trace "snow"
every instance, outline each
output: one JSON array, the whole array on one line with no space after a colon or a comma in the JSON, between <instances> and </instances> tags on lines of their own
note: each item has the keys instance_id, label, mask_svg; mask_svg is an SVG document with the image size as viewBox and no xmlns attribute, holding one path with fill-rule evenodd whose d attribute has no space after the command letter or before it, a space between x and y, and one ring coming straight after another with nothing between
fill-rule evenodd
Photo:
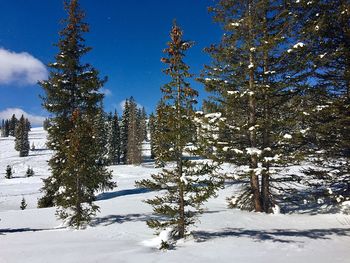
<instances>
[{"instance_id":1,"label":"snow","mask_svg":"<svg viewBox=\"0 0 350 263\"><path fill-rule=\"evenodd\" d=\"M299 42L292 47L296 49L298 49L296 48L302 47L306 46L305 45L303 42Z\"/></svg>"},{"instance_id":2,"label":"snow","mask_svg":"<svg viewBox=\"0 0 350 263\"><path fill-rule=\"evenodd\" d=\"M217 262L264 263L279 262L290 263L294 262L305 263L313 262L324 263L328 262L343 263L348 262L348 245L350 241L349 216L341 214L320 214L316 215L302 214L280 214L279 208L275 205L273 214L254 213L227 208L227 198L231 198L233 192L237 190L237 184L229 184L219 191L217 198L211 198L206 205L206 209L195 226L190 228L193 234L186 239L178 241L174 250L158 251L160 242L169 240L171 229L165 229L155 236L154 231L148 228L145 221L152 217L152 208L141 201L152 197L157 193L135 188L135 180L140 180L160 171L152 162L145 162L140 166L122 165L109 167L113 173L113 180L118 181L118 187L109 192L97 194L97 203L100 207L100 211L89 226L84 230L75 230L65 227L62 221L56 219L54 208L36 209L37 198L41 196L42 179L49 175L47 161L52 153L45 148L46 132L39 128L34 128L30 133L30 143L34 142L37 150L30 153L28 157L19 158L14 148L13 138L0 138L0 263L33 263L114 262L165 262L170 263L181 262L202 263ZM6 164L10 165L15 169L14 179L4 179ZM36 176L25 178L25 172L28 166L32 166ZM25 197L28 207L23 211L19 208L22 197ZM223 164L223 172L232 171L236 168L228 164Z\"/></svg>"},{"instance_id":3,"label":"snow","mask_svg":"<svg viewBox=\"0 0 350 263\"><path fill-rule=\"evenodd\" d=\"M240 25L240 23L236 22L234 22L230 24L231 26L235 27L239 27Z\"/></svg>"},{"instance_id":4,"label":"snow","mask_svg":"<svg viewBox=\"0 0 350 263\"><path fill-rule=\"evenodd\" d=\"M169 242L169 241L171 238L171 233L173 230L173 229L169 227L164 230L160 232L158 236L149 240L146 240L140 243L143 244L145 246L158 249L161 247L162 242Z\"/></svg>"},{"instance_id":5,"label":"snow","mask_svg":"<svg viewBox=\"0 0 350 263\"><path fill-rule=\"evenodd\" d=\"M210 113L205 115L206 118L220 118L222 114L219 112L215 112L217 113Z\"/></svg>"},{"instance_id":6,"label":"snow","mask_svg":"<svg viewBox=\"0 0 350 263\"><path fill-rule=\"evenodd\" d=\"M253 147L250 147L245 149L246 150L248 155L261 155L262 151L258 149Z\"/></svg>"},{"instance_id":7,"label":"snow","mask_svg":"<svg viewBox=\"0 0 350 263\"><path fill-rule=\"evenodd\" d=\"M228 91L226 92L230 95L238 94L240 92L238 91Z\"/></svg>"},{"instance_id":8,"label":"snow","mask_svg":"<svg viewBox=\"0 0 350 263\"><path fill-rule=\"evenodd\" d=\"M286 134L282 137L285 139L292 139L292 135L288 134Z\"/></svg>"}]
</instances>

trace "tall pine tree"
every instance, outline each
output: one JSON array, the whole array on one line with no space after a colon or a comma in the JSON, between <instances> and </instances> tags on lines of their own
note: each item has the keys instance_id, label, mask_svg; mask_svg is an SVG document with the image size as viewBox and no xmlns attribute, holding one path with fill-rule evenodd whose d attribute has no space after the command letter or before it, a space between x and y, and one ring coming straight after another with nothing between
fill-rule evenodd
<instances>
[{"instance_id":1,"label":"tall pine tree","mask_svg":"<svg viewBox=\"0 0 350 263\"><path fill-rule=\"evenodd\" d=\"M144 136L144 130L141 129L141 116L139 111L137 107L137 104L133 98L132 96L129 101L129 109L128 113L129 113L128 129L127 152L127 163L137 165L141 164L142 160L142 143Z\"/></svg>"},{"instance_id":2,"label":"tall pine tree","mask_svg":"<svg viewBox=\"0 0 350 263\"><path fill-rule=\"evenodd\" d=\"M105 167L104 155L99 138L101 128L101 118L103 94L99 90L103 85L105 81L99 78L98 71L89 64L82 63L81 58L92 49L85 46L83 34L89 31L88 25L83 20L86 14L81 10L77 0L65 1L65 9L69 15L63 22L65 27L60 33L60 39L58 43L59 52L56 56L56 62L49 65L51 72L48 80L40 83L45 92L43 99L43 106L51 114L48 141L48 147L54 151L53 155L49 162L50 168L52 173L50 177L44 180L44 185L43 189L44 195L39 201L39 206L47 206L54 205L58 206L57 214L63 219L67 219L68 224L77 228L84 226L98 210L98 206L93 203L96 191L114 188L115 184L111 182L111 174Z\"/></svg>"},{"instance_id":3,"label":"tall pine tree","mask_svg":"<svg viewBox=\"0 0 350 263\"><path fill-rule=\"evenodd\" d=\"M222 42L207 49L213 60L212 65L206 67L201 81L205 84L206 88L212 95L209 100L205 102L206 109L213 113L217 112L221 114L224 119L220 129L220 145L217 145L217 155L226 161L247 167L241 171L236 170L234 177L239 179L242 184L241 192L230 200L232 206L251 210L269 212L274 205L281 200L278 195L280 182L291 181L296 179L294 175L284 177L284 179L272 178L280 167L293 163L302 155L299 145L300 129L297 121L301 113L296 106L300 103L298 98L307 87L307 79L310 73L301 54L304 44L300 42L295 43L296 38L293 27L294 18L288 1L248 0L237 1L221 0L216 6L210 9L214 14L214 21L222 25L225 32Z\"/></svg>"},{"instance_id":4,"label":"tall pine tree","mask_svg":"<svg viewBox=\"0 0 350 263\"><path fill-rule=\"evenodd\" d=\"M121 154L121 146L120 129L119 120L117 112L115 111L113 116L112 113L111 113L108 119L109 125L109 133L108 131L109 136L108 149L108 155L109 163L113 165L120 164Z\"/></svg>"},{"instance_id":5,"label":"tall pine tree","mask_svg":"<svg viewBox=\"0 0 350 263\"><path fill-rule=\"evenodd\" d=\"M167 130L163 131L162 136L158 138L161 141L157 150L157 158L168 165L158 174L154 174L151 179L143 180L137 183L139 187L144 187L155 190L163 190L164 195L159 195L152 199L146 200L146 202L152 205L155 213L162 216L161 219L150 220L147 222L150 227L160 230L171 226L171 234L175 239L184 238L188 231L188 227L195 222L194 217L202 211L201 206L208 198L215 194L215 190L218 185L216 179L211 175L215 167L208 162L198 162L192 161L184 154L190 151L187 147L192 141L192 137L193 131L189 128L193 125L194 113L192 105L198 95L197 91L191 88L187 81L192 75L188 72L189 68L183 61L186 51L192 46L192 42L184 41L182 37L183 32L175 22L170 33L171 40L164 52L167 56L161 60L168 66L164 71L172 80L162 87L163 96L161 105L164 114L158 116L162 123L166 124Z\"/></svg>"},{"instance_id":6,"label":"tall pine tree","mask_svg":"<svg viewBox=\"0 0 350 263\"><path fill-rule=\"evenodd\" d=\"M121 132L120 136L121 144L121 160L125 165L127 162L128 138L129 118L130 113L129 112L129 101L130 100L126 99L124 105L124 107L121 122L120 132Z\"/></svg>"},{"instance_id":7,"label":"tall pine tree","mask_svg":"<svg viewBox=\"0 0 350 263\"><path fill-rule=\"evenodd\" d=\"M350 200L350 123L350 2L345 0L319 0L307 2L302 1L295 5L296 12L301 22L300 33L303 40L308 43L309 63L314 66L311 106L308 111L311 127L310 131L316 145L313 149L314 159L320 168L306 171L307 174L313 175L323 183L315 185L317 195L327 198L327 203L332 205L343 201Z\"/></svg>"}]
</instances>

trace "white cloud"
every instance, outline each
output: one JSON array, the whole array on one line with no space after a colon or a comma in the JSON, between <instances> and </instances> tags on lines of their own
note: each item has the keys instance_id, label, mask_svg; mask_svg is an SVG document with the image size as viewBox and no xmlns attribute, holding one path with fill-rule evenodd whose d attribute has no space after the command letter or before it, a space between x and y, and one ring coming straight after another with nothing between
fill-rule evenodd
<instances>
[{"instance_id":1,"label":"white cloud","mask_svg":"<svg viewBox=\"0 0 350 263\"><path fill-rule=\"evenodd\" d=\"M26 52L18 53L13 52L0 47L0 84L9 84L14 83L22 85L29 84L36 84L39 80L47 79L47 70L45 66L42 62Z\"/></svg>"},{"instance_id":2,"label":"white cloud","mask_svg":"<svg viewBox=\"0 0 350 263\"><path fill-rule=\"evenodd\" d=\"M106 88L103 88L100 90L102 94L103 93L106 97L112 96L112 91Z\"/></svg>"},{"instance_id":3,"label":"white cloud","mask_svg":"<svg viewBox=\"0 0 350 263\"><path fill-rule=\"evenodd\" d=\"M36 115L33 115L26 112L19 108L8 108L0 112L0 120L3 119L10 119L14 113L18 119L20 118L22 114L23 114L25 118L29 118L28 119L31 123L32 126L42 126L45 119L45 117Z\"/></svg>"}]
</instances>

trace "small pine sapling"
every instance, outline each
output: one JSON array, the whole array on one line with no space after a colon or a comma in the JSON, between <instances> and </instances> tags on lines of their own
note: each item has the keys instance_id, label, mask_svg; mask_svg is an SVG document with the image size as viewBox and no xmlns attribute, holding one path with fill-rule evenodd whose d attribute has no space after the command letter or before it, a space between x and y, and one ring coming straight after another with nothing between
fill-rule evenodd
<instances>
[{"instance_id":1,"label":"small pine sapling","mask_svg":"<svg viewBox=\"0 0 350 263\"><path fill-rule=\"evenodd\" d=\"M20 209L23 210L25 210L27 206L27 204L25 198L23 197L21 201Z\"/></svg>"},{"instance_id":2,"label":"small pine sapling","mask_svg":"<svg viewBox=\"0 0 350 263\"><path fill-rule=\"evenodd\" d=\"M32 168L28 167L28 168L26 172L26 177L30 177L34 176L35 173L34 172Z\"/></svg>"},{"instance_id":3,"label":"small pine sapling","mask_svg":"<svg viewBox=\"0 0 350 263\"><path fill-rule=\"evenodd\" d=\"M12 167L9 165L7 165L5 178L7 179L11 179L12 177L12 173L13 175L12 171Z\"/></svg>"}]
</instances>

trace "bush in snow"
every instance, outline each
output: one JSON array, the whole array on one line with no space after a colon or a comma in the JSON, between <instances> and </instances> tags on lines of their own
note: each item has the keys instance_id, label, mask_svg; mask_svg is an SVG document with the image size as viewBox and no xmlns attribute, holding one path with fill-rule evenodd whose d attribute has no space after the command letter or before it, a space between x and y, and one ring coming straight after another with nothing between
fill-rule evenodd
<instances>
[{"instance_id":1,"label":"bush in snow","mask_svg":"<svg viewBox=\"0 0 350 263\"><path fill-rule=\"evenodd\" d=\"M26 172L26 177L29 177L34 176L35 173L34 172L32 168L28 167L28 168Z\"/></svg>"},{"instance_id":2,"label":"bush in snow","mask_svg":"<svg viewBox=\"0 0 350 263\"><path fill-rule=\"evenodd\" d=\"M5 178L7 179L11 179L12 177L12 167L9 165L7 165L6 169L6 173Z\"/></svg>"},{"instance_id":3,"label":"bush in snow","mask_svg":"<svg viewBox=\"0 0 350 263\"><path fill-rule=\"evenodd\" d=\"M25 198L23 197L21 201L20 209L22 210L26 209L27 205Z\"/></svg>"}]
</instances>

